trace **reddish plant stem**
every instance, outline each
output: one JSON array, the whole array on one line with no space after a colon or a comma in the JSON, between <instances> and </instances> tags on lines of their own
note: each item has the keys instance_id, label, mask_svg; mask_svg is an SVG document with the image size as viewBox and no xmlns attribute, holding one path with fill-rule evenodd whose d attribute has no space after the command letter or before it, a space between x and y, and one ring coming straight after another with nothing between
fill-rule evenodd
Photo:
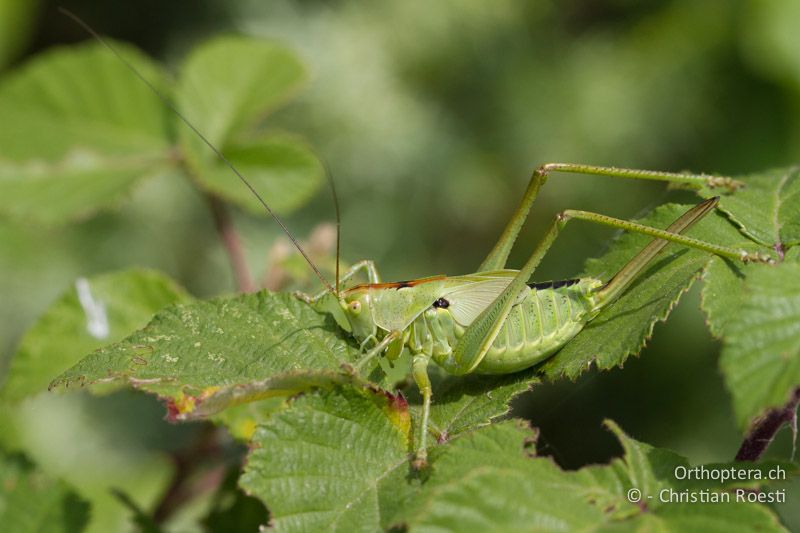
<instances>
[{"instance_id":1,"label":"reddish plant stem","mask_svg":"<svg viewBox=\"0 0 800 533\"><path fill-rule=\"evenodd\" d=\"M755 422L742 444L734 460L741 461L756 461L761 457L768 447L781 427L785 424L790 424L796 437L797 427L797 409L800 402L800 387L793 390L791 398L783 407L771 409Z\"/></svg>"},{"instance_id":2,"label":"reddish plant stem","mask_svg":"<svg viewBox=\"0 0 800 533\"><path fill-rule=\"evenodd\" d=\"M241 240L233 225L231 215L223 201L213 195L207 195L207 198L217 231L224 245L235 277L238 289L242 292L253 292L255 289L247 264Z\"/></svg>"},{"instance_id":3,"label":"reddish plant stem","mask_svg":"<svg viewBox=\"0 0 800 533\"><path fill-rule=\"evenodd\" d=\"M197 496L217 489L224 479L226 468L223 458L223 451L219 441L220 429L214 426L208 425L202 429L196 441L188 448L177 452L171 455L175 469L172 481L162 497L157 507L153 513L153 521L158 524L164 523L170 515L183 505L192 500Z\"/></svg>"}]
</instances>

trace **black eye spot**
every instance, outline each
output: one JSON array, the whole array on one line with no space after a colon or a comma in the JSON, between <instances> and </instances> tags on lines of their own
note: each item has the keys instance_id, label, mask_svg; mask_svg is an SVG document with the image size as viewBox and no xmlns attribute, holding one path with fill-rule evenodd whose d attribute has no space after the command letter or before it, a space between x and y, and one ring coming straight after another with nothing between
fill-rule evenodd
<instances>
[{"instance_id":1,"label":"black eye spot","mask_svg":"<svg viewBox=\"0 0 800 533\"><path fill-rule=\"evenodd\" d=\"M445 309L449 307L450 306L450 302L444 298L439 298L433 303L433 307L436 308L441 308Z\"/></svg>"}]
</instances>

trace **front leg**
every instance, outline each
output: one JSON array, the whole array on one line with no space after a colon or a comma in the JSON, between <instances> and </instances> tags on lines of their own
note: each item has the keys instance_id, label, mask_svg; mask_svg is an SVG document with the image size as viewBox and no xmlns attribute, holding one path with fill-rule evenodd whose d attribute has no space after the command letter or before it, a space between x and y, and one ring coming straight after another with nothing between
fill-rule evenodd
<instances>
[{"instance_id":1,"label":"front leg","mask_svg":"<svg viewBox=\"0 0 800 533\"><path fill-rule=\"evenodd\" d=\"M386 350L391 346L395 346L399 341L402 345L402 331L391 331L375 346L366 353L356 364L354 368L356 371L360 371L364 366L368 362L376 356Z\"/></svg>"},{"instance_id":2,"label":"front leg","mask_svg":"<svg viewBox=\"0 0 800 533\"><path fill-rule=\"evenodd\" d=\"M347 282L359 272L363 270L367 272L368 282L371 284L380 283L380 278L376 268L374 262L370 260L362 260L355 264L343 274L337 285ZM302 292L298 291L294 293L297 298L302 300L309 304L315 303L330 292L328 289L326 289L312 296Z\"/></svg>"}]
</instances>

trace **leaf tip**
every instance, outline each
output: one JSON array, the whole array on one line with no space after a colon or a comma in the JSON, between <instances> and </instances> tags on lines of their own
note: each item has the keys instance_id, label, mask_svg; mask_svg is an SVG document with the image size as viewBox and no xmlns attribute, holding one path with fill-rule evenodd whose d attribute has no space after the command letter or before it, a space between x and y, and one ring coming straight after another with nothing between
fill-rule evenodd
<instances>
[{"instance_id":1,"label":"leaf tip","mask_svg":"<svg viewBox=\"0 0 800 533\"><path fill-rule=\"evenodd\" d=\"M624 438L628 438L627 434L621 428L614 420L610 419L604 419L602 423L605 428L611 432L621 440Z\"/></svg>"},{"instance_id":2,"label":"leaf tip","mask_svg":"<svg viewBox=\"0 0 800 533\"><path fill-rule=\"evenodd\" d=\"M382 396L386 402L382 407L390 422L402 432L406 436L410 435L411 431L411 418L408 401L401 392L393 393L377 387L369 387L370 391L374 394Z\"/></svg>"},{"instance_id":3,"label":"leaf tip","mask_svg":"<svg viewBox=\"0 0 800 533\"><path fill-rule=\"evenodd\" d=\"M167 418L170 422L174 422L187 419L203 402L212 396L222 388L219 386L210 386L205 388L197 395L193 395L182 392L180 392L173 397L166 397Z\"/></svg>"},{"instance_id":4,"label":"leaf tip","mask_svg":"<svg viewBox=\"0 0 800 533\"><path fill-rule=\"evenodd\" d=\"M54 379L48 384L47 389L48 392L52 392L58 388L67 388L76 382L81 387L86 385L86 375L70 376L67 374L62 374Z\"/></svg>"}]
</instances>

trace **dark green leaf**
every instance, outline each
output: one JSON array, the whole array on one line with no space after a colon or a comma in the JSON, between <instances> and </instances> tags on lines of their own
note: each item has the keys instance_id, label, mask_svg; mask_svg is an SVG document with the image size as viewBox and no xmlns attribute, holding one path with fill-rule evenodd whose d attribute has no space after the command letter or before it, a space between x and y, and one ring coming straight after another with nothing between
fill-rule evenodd
<instances>
[{"instance_id":1,"label":"dark green leaf","mask_svg":"<svg viewBox=\"0 0 800 533\"><path fill-rule=\"evenodd\" d=\"M269 514L261 501L245 494L238 488L237 483L240 476L240 468L230 470L219 490L215 495L211 510L202 522L209 533L214 532L222 533L232 531L246 532L251 531L257 531L260 525L267 523Z\"/></svg>"},{"instance_id":2,"label":"dark green leaf","mask_svg":"<svg viewBox=\"0 0 800 533\"><path fill-rule=\"evenodd\" d=\"M76 533L84 530L89 518L89 505L63 483L48 476L19 455L6 456L0 453L0 522L4 531L17 533L40 532Z\"/></svg>"}]
</instances>

